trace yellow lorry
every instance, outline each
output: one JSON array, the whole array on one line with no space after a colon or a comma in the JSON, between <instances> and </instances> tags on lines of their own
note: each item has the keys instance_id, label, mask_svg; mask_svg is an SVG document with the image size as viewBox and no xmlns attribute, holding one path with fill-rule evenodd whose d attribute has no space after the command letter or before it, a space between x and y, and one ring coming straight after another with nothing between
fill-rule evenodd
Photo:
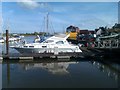
<instances>
[{"instance_id":1,"label":"yellow lorry","mask_svg":"<svg viewBox=\"0 0 120 90\"><path fill-rule=\"evenodd\" d=\"M76 40L77 39L77 35L79 31L79 28L71 25L72 26L67 27L66 30L66 34L70 34L69 39L75 39Z\"/></svg>"}]
</instances>

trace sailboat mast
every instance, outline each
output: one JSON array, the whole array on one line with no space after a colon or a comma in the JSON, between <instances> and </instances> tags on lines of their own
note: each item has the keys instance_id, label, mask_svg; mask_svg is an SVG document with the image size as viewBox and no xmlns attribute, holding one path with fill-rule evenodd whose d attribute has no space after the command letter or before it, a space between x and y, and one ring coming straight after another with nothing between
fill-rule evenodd
<instances>
[{"instance_id":1,"label":"sailboat mast","mask_svg":"<svg viewBox=\"0 0 120 90\"><path fill-rule=\"evenodd\" d=\"M46 33L48 33L48 29L49 25L48 27L49 23L49 13L47 13L47 17L46 21L47 19L46 24Z\"/></svg>"}]
</instances>

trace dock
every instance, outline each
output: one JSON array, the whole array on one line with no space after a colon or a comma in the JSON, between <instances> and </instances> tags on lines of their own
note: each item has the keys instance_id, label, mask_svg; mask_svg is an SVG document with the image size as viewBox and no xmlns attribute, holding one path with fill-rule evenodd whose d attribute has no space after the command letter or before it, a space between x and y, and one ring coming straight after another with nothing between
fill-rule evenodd
<instances>
[{"instance_id":1,"label":"dock","mask_svg":"<svg viewBox=\"0 0 120 90\"><path fill-rule=\"evenodd\" d=\"M114 39L105 39L105 41L102 37L103 40L95 42L94 43L94 47L89 46L89 45L86 47L81 47L79 48L83 51L81 52L70 52L50 53L51 52L47 53L49 52L39 53L27 53L29 54L25 53L24 54L16 53L9 53L9 49L8 34L8 30L6 30L6 53L2 54L4 53L0 53L0 63L5 60L32 60L44 58L50 58L55 59L53 58L57 59L55 58L60 59L64 59L79 58L93 58L106 56L110 57L108 56L115 56L113 55L117 56L115 55L119 56L120 50L120 39L112 38ZM81 42L77 40L73 40L69 39L67 40L71 42L74 44L78 44Z\"/></svg>"},{"instance_id":2,"label":"dock","mask_svg":"<svg viewBox=\"0 0 120 90\"><path fill-rule=\"evenodd\" d=\"M8 61L17 60L15 61L20 60L26 60L24 61L31 60L41 60L41 59L43 60L44 58L56 60L61 59L72 59L79 58L80 61L80 58L100 58L105 56L109 57L116 56L114 57L119 57L120 48L118 49L119 48L115 48L109 49L111 48L104 48L106 47L102 48L102 47L100 48L96 47L90 48L92 47L81 47L79 48L83 51L81 52L77 52L79 53L73 52L75 53L71 52L72 53L68 52L64 53L65 52L57 53L46 53L48 52L42 53L33 53L29 54L25 53L27 54L23 53L25 54L15 53L5 53L7 54L0 53L0 63L3 63L1 62L8 60Z\"/></svg>"},{"instance_id":3,"label":"dock","mask_svg":"<svg viewBox=\"0 0 120 90\"><path fill-rule=\"evenodd\" d=\"M39 60L43 58L56 59L69 59L78 58L82 58L95 57L96 55L100 56L98 54L102 52L100 50L90 49L86 48L88 47L81 47L80 49L84 52L73 52L75 53L71 52L64 52L66 53L62 52L57 54L53 53L37 53L29 54L25 53L27 54L23 53L25 54L16 53L2 54L4 55L0 54L1 55L0 58L3 60Z\"/></svg>"},{"instance_id":4,"label":"dock","mask_svg":"<svg viewBox=\"0 0 120 90\"><path fill-rule=\"evenodd\" d=\"M115 57L113 56L118 57L119 57L119 55L117 56L115 55L119 54L117 51L120 51L120 48L119 50L117 49L114 50L114 52L111 51L106 48L107 49L102 49L102 50L99 48L93 48L85 47L81 47L79 48L83 51L80 53L81 52L75 53L77 52L73 53L67 52L66 53L62 52L57 54L53 53L37 53L29 54L25 53L27 54L23 53L25 54L16 53L2 54L0 54L0 62L7 60L11 60L9 61L14 60L40 60L45 58L50 59L56 59L54 60L63 59L71 59L80 58L78 59L83 58L99 58L107 56L110 57ZM116 54L115 52L116 51Z\"/></svg>"},{"instance_id":5,"label":"dock","mask_svg":"<svg viewBox=\"0 0 120 90\"><path fill-rule=\"evenodd\" d=\"M11 53L7 55L5 54L4 54L0 56L2 58L0 59L7 60L30 60L44 58L55 58L60 59L63 58L61 59L72 58L77 58L85 56L82 54L84 53L73 53L75 54L71 53L61 53L57 54L51 53L40 53L26 54L15 53Z\"/></svg>"},{"instance_id":6,"label":"dock","mask_svg":"<svg viewBox=\"0 0 120 90\"><path fill-rule=\"evenodd\" d=\"M84 47L80 47L84 54L84 56L88 56L99 57L117 57L115 58L120 57L120 34L118 33L117 33L113 35L101 36L97 37L100 39L96 39L94 42L86 41L81 41L72 39L68 39L68 41L72 42L73 44L77 44L78 46L79 43L83 43L84 45L84 43L88 45Z\"/></svg>"}]
</instances>

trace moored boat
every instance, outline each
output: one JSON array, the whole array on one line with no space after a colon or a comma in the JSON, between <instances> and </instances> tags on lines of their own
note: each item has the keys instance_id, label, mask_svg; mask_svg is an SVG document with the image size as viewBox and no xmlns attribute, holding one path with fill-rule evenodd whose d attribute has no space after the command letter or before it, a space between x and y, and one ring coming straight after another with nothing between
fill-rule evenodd
<instances>
[{"instance_id":1,"label":"moored boat","mask_svg":"<svg viewBox=\"0 0 120 90\"><path fill-rule=\"evenodd\" d=\"M23 53L56 53L54 54L58 53L65 52L63 53L68 52L74 52L72 53L77 52L82 52L78 46L76 45L71 44L66 40L69 36L68 34L67 36L64 34L57 34L59 35L55 35L51 37L50 37L44 41L40 43L32 43L26 44L26 43L22 45L12 46L10 47L16 49L18 52Z\"/></svg>"},{"instance_id":2,"label":"moored boat","mask_svg":"<svg viewBox=\"0 0 120 90\"><path fill-rule=\"evenodd\" d=\"M4 43L4 40L1 36L0 39L0 43Z\"/></svg>"}]
</instances>

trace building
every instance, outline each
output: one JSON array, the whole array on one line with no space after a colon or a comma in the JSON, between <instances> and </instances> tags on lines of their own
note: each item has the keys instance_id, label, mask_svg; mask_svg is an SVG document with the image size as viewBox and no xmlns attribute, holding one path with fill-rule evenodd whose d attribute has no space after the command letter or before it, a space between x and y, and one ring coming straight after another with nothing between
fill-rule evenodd
<instances>
[{"instance_id":1,"label":"building","mask_svg":"<svg viewBox=\"0 0 120 90\"><path fill-rule=\"evenodd\" d=\"M94 38L95 34L94 36L95 32L96 31L90 30L80 30L80 32L77 36L77 40L82 41L94 41L95 40L95 36Z\"/></svg>"}]
</instances>

